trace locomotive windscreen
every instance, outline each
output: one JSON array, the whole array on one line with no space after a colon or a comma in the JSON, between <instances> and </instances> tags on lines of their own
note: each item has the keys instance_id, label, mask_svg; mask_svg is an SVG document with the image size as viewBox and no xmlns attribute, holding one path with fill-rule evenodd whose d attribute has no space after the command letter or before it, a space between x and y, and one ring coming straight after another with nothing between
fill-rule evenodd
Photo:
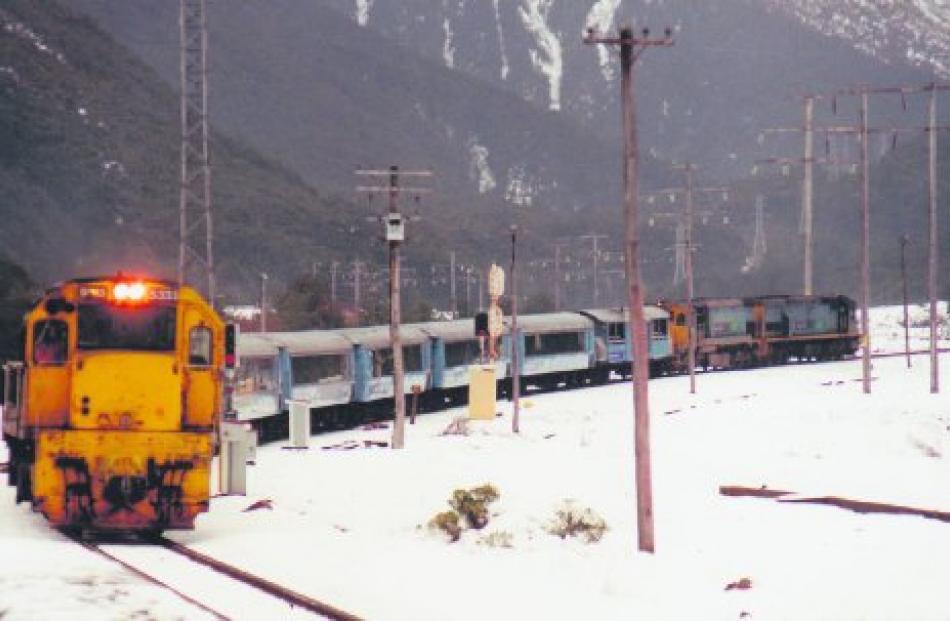
<instances>
[{"instance_id":1,"label":"locomotive windscreen","mask_svg":"<svg viewBox=\"0 0 950 621\"><path fill-rule=\"evenodd\" d=\"M173 351L175 344L176 309L172 306L119 306L103 304L79 304L79 318L78 345L81 350L117 349L151 351Z\"/></svg>"}]
</instances>

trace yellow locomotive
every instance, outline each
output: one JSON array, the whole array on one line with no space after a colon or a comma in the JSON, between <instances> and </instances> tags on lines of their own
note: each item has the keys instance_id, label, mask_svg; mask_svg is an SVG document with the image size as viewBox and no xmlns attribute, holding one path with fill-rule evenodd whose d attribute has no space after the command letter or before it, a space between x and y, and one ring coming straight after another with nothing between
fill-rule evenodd
<instances>
[{"instance_id":1,"label":"yellow locomotive","mask_svg":"<svg viewBox=\"0 0 950 621\"><path fill-rule=\"evenodd\" d=\"M9 483L17 486L17 502L28 501L55 526L95 531L155 531L193 528L196 515L208 509L210 469L223 402L225 355L225 325L213 309L192 288L154 279L121 276L70 280L50 289L25 316L24 361L5 365L3 433L10 452Z\"/></svg>"}]
</instances>

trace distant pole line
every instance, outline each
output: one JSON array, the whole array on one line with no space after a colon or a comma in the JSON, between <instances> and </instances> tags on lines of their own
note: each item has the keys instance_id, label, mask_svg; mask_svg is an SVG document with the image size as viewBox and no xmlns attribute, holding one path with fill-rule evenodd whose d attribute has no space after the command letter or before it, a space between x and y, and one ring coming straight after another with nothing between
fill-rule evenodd
<instances>
[{"instance_id":1,"label":"distant pole line","mask_svg":"<svg viewBox=\"0 0 950 621\"><path fill-rule=\"evenodd\" d=\"M260 273L260 280L261 284L260 291L260 324L259 322L260 332L267 332L267 288L266 288L268 277L267 273Z\"/></svg>"},{"instance_id":2,"label":"distant pole line","mask_svg":"<svg viewBox=\"0 0 950 621\"><path fill-rule=\"evenodd\" d=\"M609 238L604 234L589 234L580 236L581 240L591 240L592 244L592 266L593 288L593 295L592 299L594 308L599 308L600 302L599 279L599 240Z\"/></svg>"},{"instance_id":3,"label":"distant pole line","mask_svg":"<svg viewBox=\"0 0 950 621\"><path fill-rule=\"evenodd\" d=\"M909 335L908 295L905 253L906 247L909 241L909 237L905 234L900 237L900 260L902 287L903 319L904 327L905 352L907 368L911 368L911 361Z\"/></svg>"},{"instance_id":4,"label":"distant pole line","mask_svg":"<svg viewBox=\"0 0 950 621\"><path fill-rule=\"evenodd\" d=\"M634 77L635 60L649 47L667 47L673 45L671 29L666 29L664 38L650 38L648 29L644 29L641 37L635 37L632 28L625 26L620 29L619 37L603 37L589 29L584 43L599 45L619 45L621 61L621 90L624 145L624 184L626 269L629 297L630 318L629 328L633 343L632 369L633 381L635 462L636 466L638 550L653 553L655 549L649 428L648 371L648 353L643 290L640 267L640 239L638 229L638 157Z\"/></svg>"},{"instance_id":5,"label":"distant pole line","mask_svg":"<svg viewBox=\"0 0 950 621\"><path fill-rule=\"evenodd\" d=\"M868 200L868 168L867 139L869 133L892 133L895 137L900 133L924 131L928 133L929 169L928 240L928 293L930 309L930 389L932 393L939 393L939 363L937 341L937 275L939 267L937 194L937 132L950 130L950 126L937 125L936 118L937 92L950 90L950 84L933 82L920 85L903 85L884 87L861 86L838 90L829 94L817 94L805 95L807 99L831 99L832 109L836 114L838 97L851 96L861 96L861 127L838 127L812 128L812 131L822 131L828 133L858 133L862 138L862 222L869 219L865 211ZM907 109L907 95L929 93L929 123L924 127L868 128L867 123L867 98L868 94L883 95L900 95L903 109ZM864 255L868 252L862 240L862 322L866 333L868 332L865 321L866 309L865 298L869 298L869 292L864 291L865 283L869 281L869 267L865 264ZM864 393L870 393L870 363L869 354L863 357L864 377ZM769 131L801 131L798 127ZM870 349L869 335L865 334L865 348ZM805 160L819 161L806 156Z\"/></svg>"},{"instance_id":6,"label":"distant pole line","mask_svg":"<svg viewBox=\"0 0 950 621\"><path fill-rule=\"evenodd\" d=\"M455 251L450 251L450 309L454 319L459 316L457 295L456 282L456 255Z\"/></svg>"},{"instance_id":7,"label":"distant pole line","mask_svg":"<svg viewBox=\"0 0 950 621\"><path fill-rule=\"evenodd\" d=\"M674 217L681 225L683 236L682 240L677 239L677 251L682 253L685 276L688 342L687 364L689 368L690 386L691 395L696 393L695 366L696 320L693 308L693 300L695 296L694 283L693 256L695 249L693 242L693 225L696 214L694 207L694 195L702 193L728 193L728 187L694 187L694 174L697 168L693 163L683 163L672 168L683 171L685 175L685 185L681 187L668 188L646 193L642 195L652 200L659 196L667 196L673 198L679 194L685 195L686 202L685 213L659 212L651 213L651 218L662 217ZM700 215L706 215L712 212L706 212Z\"/></svg>"},{"instance_id":8,"label":"distant pole line","mask_svg":"<svg viewBox=\"0 0 950 621\"><path fill-rule=\"evenodd\" d=\"M512 421L512 433L520 433L520 378L521 358L519 350L521 341L518 326L518 303L516 250L518 226L513 223L510 228L511 236L511 268L510 272L511 290L511 311L512 315L510 332L511 350L511 368L512 380L511 395L513 412Z\"/></svg>"}]
</instances>

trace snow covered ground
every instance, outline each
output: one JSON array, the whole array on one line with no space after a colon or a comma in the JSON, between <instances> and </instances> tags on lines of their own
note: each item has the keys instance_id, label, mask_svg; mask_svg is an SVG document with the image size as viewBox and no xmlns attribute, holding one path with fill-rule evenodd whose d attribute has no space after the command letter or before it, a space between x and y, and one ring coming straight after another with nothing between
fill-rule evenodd
<instances>
[{"instance_id":1,"label":"snow covered ground","mask_svg":"<svg viewBox=\"0 0 950 621\"><path fill-rule=\"evenodd\" d=\"M950 511L950 355L941 355L941 395L930 395L927 356L916 356L910 370L902 358L875 359L871 396L861 394L860 361L698 375L696 396L688 393L688 378L664 378L650 381L657 554L637 553L633 459L632 395L629 384L527 397L523 402L521 434L511 434L509 403L499 402L500 418L469 422L469 436L440 434L463 409L423 416L408 431L405 451L366 446L364 440L389 441L389 429L358 430L315 436L308 451L284 450L279 444L259 449L257 464L249 469L249 496L216 498L195 532L171 534L175 540L368 619L774 619L895 620L950 619L950 523L912 516L860 514L834 507L720 496L720 485L744 485ZM14 506L10 488L0 488L0 616L4 619L207 618L206 614L64 540L24 505ZM455 544L425 526L436 513L447 510L452 490L491 482L501 493L484 530L466 530ZM597 544L554 536L546 529L566 499L603 517L609 528ZM872 349L903 347L899 308L876 311ZM244 605L235 618L273 618L269 612ZM272 508L243 512L253 501L270 499ZM726 588L745 579L749 588Z\"/></svg>"}]
</instances>

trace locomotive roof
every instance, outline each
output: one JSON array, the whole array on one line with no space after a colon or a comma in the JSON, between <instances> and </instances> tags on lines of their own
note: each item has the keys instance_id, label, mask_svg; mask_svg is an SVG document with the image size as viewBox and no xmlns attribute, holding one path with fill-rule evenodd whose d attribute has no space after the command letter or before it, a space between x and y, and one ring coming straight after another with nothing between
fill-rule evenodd
<instances>
[{"instance_id":1,"label":"locomotive roof","mask_svg":"<svg viewBox=\"0 0 950 621\"><path fill-rule=\"evenodd\" d=\"M349 328L335 331L352 343L375 349L385 348L390 346L389 326L374 326L370 327ZM403 345L415 345L425 342L429 336L415 325L402 325L399 330Z\"/></svg>"},{"instance_id":2,"label":"locomotive roof","mask_svg":"<svg viewBox=\"0 0 950 621\"><path fill-rule=\"evenodd\" d=\"M579 311L583 314L592 318L597 321L608 323L617 323L629 321L629 310L626 308L613 308L611 309L586 309ZM669 312L657 306L649 305L644 305L644 318L649 321L669 318Z\"/></svg>"},{"instance_id":3,"label":"locomotive roof","mask_svg":"<svg viewBox=\"0 0 950 621\"><path fill-rule=\"evenodd\" d=\"M522 332L540 333L573 330L578 331L593 328L592 320L579 314L570 312L551 313L528 315L518 315L518 329ZM510 318L506 318L506 323L510 325Z\"/></svg>"}]
</instances>

